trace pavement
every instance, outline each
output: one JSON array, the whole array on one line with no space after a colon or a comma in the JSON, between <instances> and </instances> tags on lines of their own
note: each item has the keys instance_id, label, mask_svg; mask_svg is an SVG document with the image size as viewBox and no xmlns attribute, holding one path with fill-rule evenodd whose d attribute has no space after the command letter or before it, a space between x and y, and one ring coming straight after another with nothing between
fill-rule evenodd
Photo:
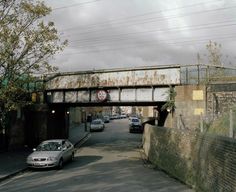
<instances>
[{"instance_id":1,"label":"pavement","mask_svg":"<svg viewBox=\"0 0 236 192\"><path fill-rule=\"evenodd\" d=\"M32 149L31 149L27 147L21 149L5 152L0 153L0 182L7 179L12 177L13 176L18 174L18 173L26 171L27 169L26 159L28 155L32 152ZM72 126L70 130L69 139L75 146L79 146L88 138L89 132L86 132L84 128L85 125L81 124L83 125L77 126Z\"/></svg>"}]
</instances>

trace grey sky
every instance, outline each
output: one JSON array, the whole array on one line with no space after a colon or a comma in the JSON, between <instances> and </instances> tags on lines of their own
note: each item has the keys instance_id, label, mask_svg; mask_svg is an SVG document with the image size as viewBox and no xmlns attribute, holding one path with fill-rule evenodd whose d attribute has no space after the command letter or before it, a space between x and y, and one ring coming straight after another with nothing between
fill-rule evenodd
<instances>
[{"instance_id":1,"label":"grey sky","mask_svg":"<svg viewBox=\"0 0 236 192\"><path fill-rule=\"evenodd\" d=\"M193 64L197 63L197 52L202 56L203 62L207 62L206 57L203 55L207 53L205 47L209 40L215 41L222 44L222 54L230 56L223 62L226 64L232 62L231 66L235 67L235 49L236 37L235 33L236 25L236 0L203 0L199 1L193 0L99 0L46 0L45 3L54 9L51 14L47 19L55 22L62 39L69 39L69 46L61 53L55 56L51 63L59 67L60 71L75 71L97 69L105 69L127 67L149 66L175 64Z\"/></svg>"}]
</instances>

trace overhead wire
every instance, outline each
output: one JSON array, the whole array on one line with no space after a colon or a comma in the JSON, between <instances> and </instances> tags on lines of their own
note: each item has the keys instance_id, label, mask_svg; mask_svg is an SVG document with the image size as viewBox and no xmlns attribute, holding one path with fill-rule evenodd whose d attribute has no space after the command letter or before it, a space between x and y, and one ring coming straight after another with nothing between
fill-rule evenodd
<instances>
[{"instance_id":1,"label":"overhead wire","mask_svg":"<svg viewBox=\"0 0 236 192\"><path fill-rule=\"evenodd\" d=\"M88 38L80 40L74 40L70 42L72 42L85 43L89 41L90 42L102 41L107 40L114 40L114 38L118 38L123 37L127 38L127 36L132 35L136 35L149 33L164 32L180 31L192 29L209 29L217 27L221 27L234 26L236 25L235 20L229 20L229 21L225 21L219 22L202 24L198 25L193 25L181 27L176 27L165 29L159 29L143 31L136 32L132 32L120 34L111 35L101 36L97 38ZM226 22L227 22L230 24L226 24ZM235 22L233 23L230 22Z\"/></svg>"},{"instance_id":2,"label":"overhead wire","mask_svg":"<svg viewBox=\"0 0 236 192\"><path fill-rule=\"evenodd\" d=\"M164 29L166 30L161 29L149 31L134 32L126 34L116 34L114 38L114 35L110 36L105 36L91 37L87 39L82 39L72 40L69 42L73 43L77 42L80 43L79 47L85 47L90 45L91 43L94 47L95 43L96 45L100 45L107 44L107 42L103 42L109 40L113 42L116 40L125 40L132 35L139 35L146 36L146 33L161 32L170 32L178 30L185 30L183 29L179 29L179 26L178 28ZM224 21L222 22L204 24L204 26L209 25L208 29L215 27L221 27L234 26L234 24L225 24L225 23L227 22L232 22L230 21ZM204 29L201 25L197 25L199 26L185 26L183 27L187 30L193 27L199 27L202 29ZM223 25L211 26L214 24L222 24L220 23L224 23ZM224 8L220 10L224 10L228 8ZM230 8L235 8L236 6L232 7ZM234 22L234 20L231 21ZM144 34L141 34L142 33Z\"/></svg>"},{"instance_id":3,"label":"overhead wire","mask_svg":"<svg viewBox=\"0 0 236 192\"><path fill-rule=\"evenodd\" d=\"M77 3L66 6L57 7L52 9L52 11L55 11L69 8L74 7L80 6L88 4L91 4L99 1L103 1L101 0L91 0L93 1L89 1Z\"/></svg>"},{"instance_id":4,"label":"overhead wire","mask_svg":"<svg viewBox=\"0 0 236 192\"><path fill-rule=\"evenodd\" d=\"M65 53L62 55L75 55L79 54L94 53L105 52L120 50L133 48L137 47L137 44L135 45L123 47L112 48L96 50L85 51L81 51L70 53ZM197 42L198 43L207 42L205 41L210 42L208 41L213 39L211 38L203 38L205 39L190 40L186 41L172 42L165 42L164 46L165 45L190 45L188 44L192 45L192 43L196 43L194 44L195 46ZM225 39L231 40L235 40L236 42L236 35L232 35L234 36L222 37L216 39L219 40L227 40ZM147 45L148 44L141 44L141 43L138 45L153 46L159 45L159 42L154 42L156 43L151 43ZM163 47L159 47L159 49L163 49ZM144 48L146 47L142 47L140 48Z\"/></svg>"},{"instance_id":5,"label":"overhead wire","mask_svg":"<svg viewBox=\"0 0 236 192\"><path fill-rule=\"evenodd\" d=\"M211 28L222 27L235 26L236 24L235 22L235 24L231 24L227 25L223 24L224 25L218 25L209 27L197 26L199 28L194 28L194 30L207 29ZM95 47L94 45L93 48L97 48L99 46L105 45L104 46L107 44L101 44L97 43L99 44L93 44L97 46ZM76 47L78 48L86 48L86 44L81 46ZM81 51L77 53L80 53L78 54L85 53L89 53L92 51L82 52ZM225 36L218 38L219 39L227 39L230 37L223 37ZM212 34L211 36L207 38L208 41L213 39L211 38L213 37ZM138 43L135 44L135 42L133 43L136 45L132 46L131 45L131 49L133 47L136 47ZM166 43L168 42L166 40L165 45L170 45L170 43ZM123 49L124 48L128 49L126 48L128 47L124 47L126 44L123 43ZM182 28L180 28L177 30L187 30ZM160 40L156 43L154 44L160 43ZM102 51L109 51L106 49L104 50ZM148 45L146 44L142 44L146 46ZM189 43L193 41L188 41ZM109 49L114 50L114 49L109 48ZM115 42L111 42L109 43L113 43ZM233 37L231 36L230 36L231 38ZM180 43L179 41L178 44ZM204 40L206 40L205 38ZM149 44L148 46L150 46ZM122 49L121 47L120 49ZM116 48L115 50L117 50ZM92 52L94 52L93 50ZM202 39L201 40L202 42ZM172 44L173 46L173 43ZM118 49L119 51L119 48Z\"/></svg>"},{"instance_id":6,"label":"overhead wire","mask_svg":"<svg viewBox=\"0 0 236 192\"><path fill-rule=\"evenodd\" d=\"M141 21L134 23L130 23L132 24L125 22L127 23L121 23L123 24L122 27L129 25L126 27L130 27L134 25L141 24L145 24L150 23L163 21L171 19L175 19L177 18L189 16L197 14L204 14L212 12L221 11L225 11L229 9L234 9L236 8L236 4L235 6L221 8L209 10L193 12L181 15L173 15L170 17L161 17L145 19L143 22L141 19ZM61 35L61 37L65 37L77 35L87 35L91 33L96 33L100 31L104 31L110 26L105 26L105 27L101 29L101 28L93 30L90 30L86 28L86 30L82 32L77 32L76 34L72 35L70 33L68 34ZM112 26L112 29L114 29L114 26Z\"/></svg>"},{"instance_id":7,"label":"overhead wire","mask_svg":"<svg viewBox=\"0 0 236 192\"><path fill-rule=\"evenodd\" d=\"M113 42L109 42L102 44L94 44L90 46L86 45L73 45L75 46L71 45L67 46L70 48L80 48L78 49L85 48L97 48L99 46L106 46L113 45L115 43L119 44L126 45L130 43L134 44L138 44L140 42L136 41L137 42L130 41L132 42L126 41L125 43L120 41L115 42L111 41ZM205 36L198 36L194 38L208 38L209 40L215 38L219 37L220 38L231 35L234 35L234 33L229 33L231 34L225 34ZM173 38L175 39L162 40L158 40L159 43L170 41L180 40L178 39L180 38ZM153 42L153 39L149 40L145 40L145 43L151 41Z\"/></svg>"},{"instance_id":8,"label":"overhead wire","mask_svg":"<svg viewBox=\"0 0 236 192\"><path fill-rule=\"evenodd\" d=\"M214 1L210 1L193 4L176 8L169 9L152 12L136 15L131 16L123 18L109 20L109 21L94 24L86 25L82 25L78 27L68 28L61 31L61 32L72 31L77 29L80 27L86 27L87 32L85 31L81 33L76 33L79 35L91 33L95 33L99 31L104 31L102 30L106 29L106 24L119 26L120 25L129 25L127 26L133 25L149 23L151 22L164 21L164 19L173 19L201 13L207 13L235 8L236 6L227 7L219 8L211 10L199 11L192 13L186 13L182 15L172 15L169 17L156 17L142 18L145 16L149 16L155 14L159 14L166 13L166 11L172 11L186 8L195 7L203 4L216 2L216 0L212 0ZM153 30L146 31L125 33L116 35L104 36L99 36L95 38L91 38L75 40L71 41L71 43L76 43L76 42L80 43L78 47L74 48L84 48L88 47L91 48L90 44L92 44L93 48L97 48L97 46L108 45L104 41L108 41L111 43L116 42L120 42L121 39L126 41L127 44L130 38L126 38L135 35L147 35L154 32L160 32L189 30L190 29L195 30L206 29L210 29L218 27L231 27L236 25L236 23L226 24L224 20L223 22L218 22L192 26L184 26L182 29L177 27L173 28ZM135 47L139 44L141 45L143 43L137 43L133 46L119 47L115 48L103 49L91 51L82 51L74 53L64 53L65 55L69 55L89 53L94 53L107 51L111 51L123 49L127 49ZM206 39L198 39L185 41L173 42L171 43L166 41L165 45L176 45L174 44L181 45L196 42L200 43L200 42L208 40L209 42L209 37ZM93 1L89 1L68 6L60 7L52 10L57 10L69 8L73 6L94 3L102 0L95 0ZM231 39L236 37L234 36L224 36L219 37L219 39ZM149 43L148 45L144 44L143 45L148 46L153 46L157 45L163 41L159 41L154 43ZM104 29L96 30L91 30L97 26L101 26L105 27ZM225 21L229 23L232 22L236 22L233 20ZM218 0L219 2L223 0ZM218 25L222 23L225 24ZM70 34L66 36L69 37ZM173 39L170 41L174 41Z\"/></svg>"},{"instance_id":9,"label":"overhead wire","mask_svg":"<svg viewBox=\"0 0 236 192\"><path fill-rule=\"evenodd\" d=\"M162 10L149 12L148 13L132 15L133 16L126 17L115 19L109 19L109 21L96 23L94 24L86 25L82 25L78 27L74 27L65 29L60 32L63 32L69 30L73 30L83 26L87 28L91 27L92 26L100 26L104 24L106 25L107 24L114 24L114 22L122 20L126 21L130 19L131 18L143 17L144 16L154 14L160 14L165 13L169 11L171 11L183 9L187 8L194 7L204 4L213 3L218 2L223 0L209 0L211 1L207 1L193 4L185 6L169 9Z\"/></svg>"},{"instance_id":10,"label":"overhead wire","mask_svg":"<svg viewBox=\"0 0 236 192\"><path fill-rule=\"evenodd\" d=\"M200 11L196 12L183 15L179 16L182 17L180 16L194 15L192 14L206 13L214 11L225 10L235 8L236 6L232 6L234 7L228 7L220 8L212 10ZM104 40L103 37L99 36L100 37L96 37L100 39L96 40L96 38L83 39L81 40L82 39L77 40L73 40L73 42L77 41L81 41L79 42L83 41L83 42L87 40L91 42L91 39L94 44L94 41L102 41ZM177 16L173 17L173 16L168 18L164 18L165 19L170 19L177 18ZM130 35L128 34L119 34L122 35ZM159 21L163 20L163 18L160 20L157 21ZM75 34L78 35L82 33L77 33L79 34ZM145 33L146 33L146 31L142 32ZM85 34L88 35L88 32ZM147 32L151 32L153 31L149 31ZM213 1L208 1L211 2ZM106 38L107 40L107 35ZM118 39L120 39L119 37Z\"/></svg>"},{"instance_id":11,"label":"overhead wire","mask_svg":"<svg viewBox=\"0 0 236 192\"><path fill-rule=\"evenodd\" d=\"M136 47L137 47L137 45L141 46L138 48L145 48L145 46L151 46L162 45L160 48L167 45L182 45L180 46L187 45L195 45L204 42L209 42L209 41L214 39L217 38L217 40L235 40L236 42L236 35L234 34L226 34L222 36L203 36L199 39L192 39L182 40L176 39L166 40L162 40L157 42L145 43L136 43L135 45L118 47L116 48L112 48L102 49L98 48L95 50L80 51L71 53L67 53L63 54L63 53L60 54L67 55L81 54L88 53L101 52L108 51L112 51L124 49L128 49ZM170 42L170 41L174 41L175 42Z\"/></svg>"}]
</instances>

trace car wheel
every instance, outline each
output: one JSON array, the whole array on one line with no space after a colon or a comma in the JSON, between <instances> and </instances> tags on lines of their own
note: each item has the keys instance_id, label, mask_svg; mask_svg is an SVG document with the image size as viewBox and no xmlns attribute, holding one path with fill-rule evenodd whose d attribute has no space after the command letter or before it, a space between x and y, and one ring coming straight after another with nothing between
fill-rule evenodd
<instances>
[{"instance_id":1,"label":"car wheel","mask_svg":"<svg viewBox=\"0 0 236 192\"><path fill-rule=\"evenodd\" d=\"M62 169L63 167L63 160L62 157L59 161L58 165L58 169Z\"/></svg>"}]
</instances>

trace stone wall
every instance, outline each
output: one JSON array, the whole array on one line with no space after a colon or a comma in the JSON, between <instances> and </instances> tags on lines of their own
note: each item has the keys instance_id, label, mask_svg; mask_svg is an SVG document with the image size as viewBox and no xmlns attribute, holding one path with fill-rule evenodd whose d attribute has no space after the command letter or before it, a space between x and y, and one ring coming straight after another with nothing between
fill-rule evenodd
<instances>
[{"instance_id":1,"label":"stone wall","mask_svg":"<svg viewBox=\"0 0 236 192\"><path fill-rule=\"evenodd\" d=\"M48 106L43 104L35 104L25 109L25 121L24 125L25 133L25 145L30 146L28 147L33 147L37 146L40 142L47 139L48 135L48 129L47 125L48 117Z\"/></svg>"},{"instance_id":2,"label":"stone wall","mask_svg":"<svg viewBox=\"0 0 236 192\"><path fill-rule=\"evenodd\" d=\"M175 90L177 94L175 100L176 110L168 115L164 126L172 128L189 129L194 130L200 127L201 118L208 120L214 119L218 117L228 111L229 113L230 107L236 106L236 83L221 83L216 84L212 84L207 86L201 85L190 85L176 86Z\"/></svg>"},{"instance_id":3,"label":"stone wall","mask_svg":"<svg viewBox=\"0 0 236 192\"><path fill-rule=\"evenodd\" d=\"M9 123L8 138L8 142L7 144L8 150L13 150L15 149L24 147L25 143L25 135L24 122L22 118L17 118L17 113L16 111L12 111L9 116L10 116Z\"/></svg>"},{"instance_id":4,"label":"stone wall","mask_svg":"<svg viewBox=\"0 0 236 192\"><path fill-rule=\"evenodd\" d=\"M204 115L206 110L206 91L205 86L195 85L186 85L184 86L176 86L175 89L177 96L176 94L175 102L176 108L174 112L175 113L169 113L164 126L167 127L185 129L197 129L199 126L201 115Z\"/></svg>"},{"instance_id":5,"label":"stone wall","mask_svg":"<svg viewBox=\"0 0 236 192\"><path fill-rule=\"evenodd\" d=\"M225 191L230 192L236 192L236 184L235 180L236 176L236 140L225 137L215 136L183 131L175 129L169 129L162 127L155 127L150 125L146 125L143 137L143 146L145 153L149 160L163 170L164 170L174 177L193 187L196 191L207 192Z\"/></svg>"},{"instance_id":6,"label":"stone wall","mask_svg":"<svg viewBox=\"0 0 236 192\"><path fill-rule=\"evenodd\" d=\"M236 105L236 83L229 83L227 84L214 84L209 86L207 90L207 114L211 117L215 117L226 112L229 112L229 108Z\"/></svg>"}]
</instances>

